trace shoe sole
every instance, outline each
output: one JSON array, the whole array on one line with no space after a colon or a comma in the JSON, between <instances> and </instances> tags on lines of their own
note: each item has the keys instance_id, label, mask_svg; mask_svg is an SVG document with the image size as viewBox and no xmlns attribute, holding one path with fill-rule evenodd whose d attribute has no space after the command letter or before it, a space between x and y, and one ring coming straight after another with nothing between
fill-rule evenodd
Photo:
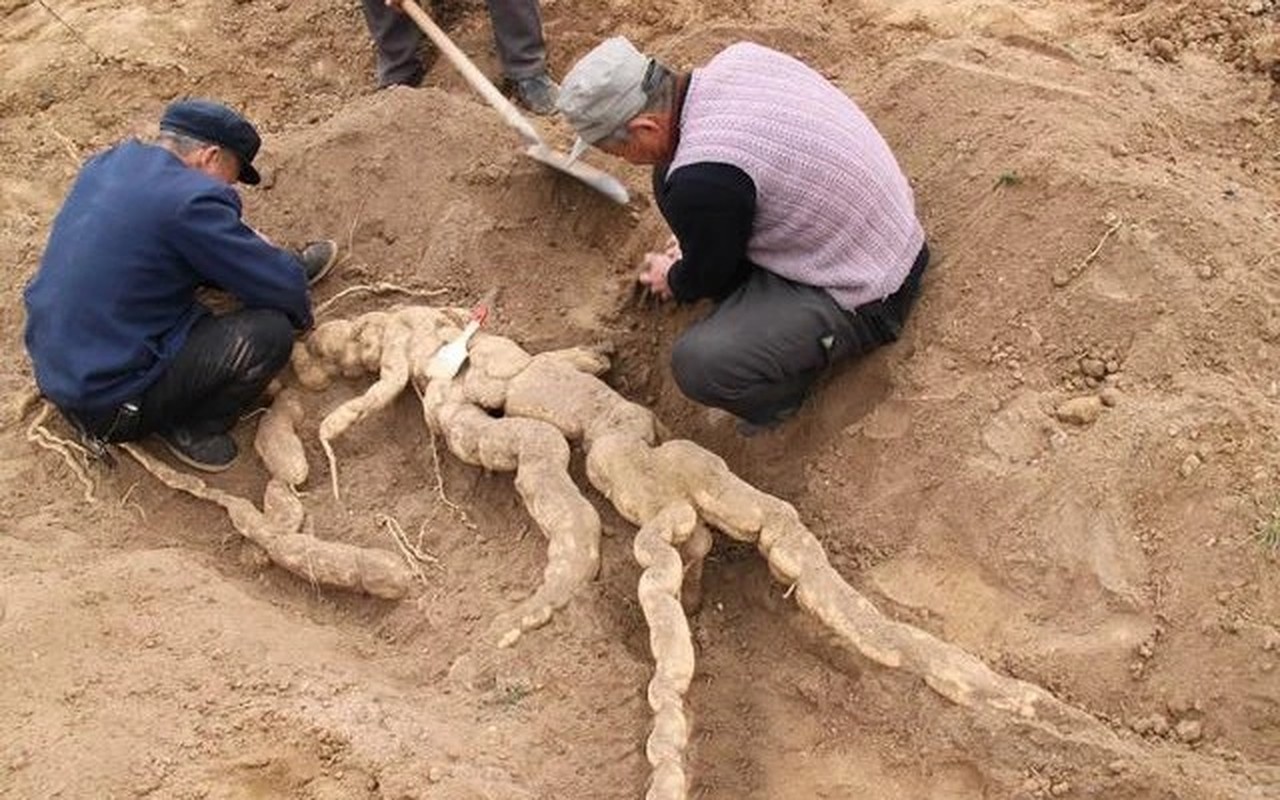
<instances>
[{"instance_id":1,"label":"shoe sole","mask_svg":"<svg viewBox=\"0 0 1280 800\"><path fill-rule=\"evenodd\" d=\"M340 253L336 243L332 240L325 240L334 245L333 253L330 257L315 275L308 280L308 286L314 286L326 276L332 269L338 260Z\"/></svg>"},{"instance_id":2,"label":"shoe sole","mask_svg":"<svg viewBox=\"0 0 1280 800\"><path fill-rule=\"evenodd\" d=\"M200 462L194 459L182 452L166 440L161 439L171 454L179 461L184 464L200 471L213 474L223 472L231 468L235 464L235 459L223 465Z\"/></svg>"}]
</instances>

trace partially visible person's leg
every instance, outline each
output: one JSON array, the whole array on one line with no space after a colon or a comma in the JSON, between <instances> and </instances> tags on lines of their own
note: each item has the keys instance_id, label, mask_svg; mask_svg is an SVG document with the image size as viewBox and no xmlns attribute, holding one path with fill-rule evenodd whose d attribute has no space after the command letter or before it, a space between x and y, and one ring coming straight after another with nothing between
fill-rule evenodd
<instances>
[{"instance_id":1,"label":"partially visible person's leg","mask_svg":"<svg viewBox=\"0 0 1280 800\"><path fill-rule=\"evenodd\" d=\"M535 113L546 114L553 112L558 88L547 74L545 41L543 35L539 2L535 0L487 0L495 40L504 75L514 86L521 102Z\"/></svg>"},{"instance_id":2,"label":"partially visible person's leg","mask_svg":"<svg viewBox=\"0 0 1280 800\"><path fill-rule=\"evenodd\" d=\"M892 294L881 300L866 303L851 314L861 318L884 343L896 341L899 337L908 315L915 302L930 255L928 247L924 245L919 252L907 276L900 287Z\"/></svg>"},{"instance_id":3,"label":"partially visible person's leg","mask_svg":"<svg viewBox=\"0 0 1280 800\"><path fill-rule=\"evenodd\" d=\"M272 378L287 365L295 335L288 318L281 312L265 309L245 309L219 316L207 316L195 325L172 364L143 395L137 437L158 432L189 463L206 468L228 465L235 456L235 445L227 435L243 411L259 398Z\"/></svg>"},{"instance_id":4,"label":"partially visible person's leg","mask_svg":"<svg viewBox=\"0 0 1280 800\"><path fill-rule=\"evenodd\" d=\"M673 348L672 365L677 384L691 400L727 410L755 426L773 426L796 411L815 380L829 365L867 352L897 339L918 289L928 258L927 248L922 250L903 286L894 295L851 312L844 310L822 289L793 282L756 267L748 281L718 305L712 313L682 334Z\"/></svg>"},{"instance_id":5,"label":"partially visible person's leg","mask_svg":"<svg viewBox=\"0 0 1280 800\"><path fill-rule=\"evenodd\" d=\"M906 279L896 292L885 299L887 313L898 322L899 328L903 325L913 306L919 292L923 276L930 259L930 251L926 242L921 248Z\"/></svg>"},{"instance_id":6,"label":"partially visible person's leg","mask_svg":"<svg viewBox=\"0 0 1280 800\"><path fill-rule=\"evenodd\" d=\"M770 425L796 411L812 383L831 362L834 353L846 354L875 346L865 331L852 324L849 317L824 290L792 282L762 269L754 270L749 280L720 303L707 317L691 326L676 342L672 354L673 375L683 392L695 401L726 410L753 424Z\"/></svg>"},{"instance_id":7,"label":"partially visible person's leg","mask_svg":"<svg viewBox=\"0 0 1280 800\"><path fill-rule=\"evenodd\" d=\"M377 79L379 88L395 85L419 86L423 78L425 69L419 50L423 37L422 32L408 16L385 4L384 0L362 0L363 11L371 35L377 47Z\"/></svg>"},{"instance_id":8,"label":"partially visible person's leg","mask_svg":"<svg viewBox=\"0 0 1280 800\"><path fill-rule=\"evenodd\" d=\"M515 80L537 76L546 73L545 63L546 53L542 29L539 3L535 0L487 0L495 41L505 77Z\"/></svg>"}]
</instances>

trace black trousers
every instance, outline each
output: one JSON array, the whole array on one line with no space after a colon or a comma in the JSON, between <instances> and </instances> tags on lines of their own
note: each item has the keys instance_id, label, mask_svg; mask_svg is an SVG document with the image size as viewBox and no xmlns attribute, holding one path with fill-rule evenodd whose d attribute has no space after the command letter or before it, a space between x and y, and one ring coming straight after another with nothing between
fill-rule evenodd
<instances>
[{"instance_id":1,"label":"black trousers","mask_svg":"<svg viewBox=\"0 0 1280 800\"><path fill-rule=\"evenodd\" d=\"M181 350L160 377L136 400L99 415L67 414L91 437L108 442L132 441L154 433L183 428L202 434L224 433L232 428L243 411L258 398L275 375L288 363L294 339L293 327L284 313L266 309L244 309L222 315L207 315L195 324Z\"/></svg>"},{"instance_id":2,"label":"black trousers","mask_svg":"<svg viewBox=\"0 0 1280 800\"><path fill-rule=\"evenodd\" d=\"M929 258L928 246L923 246L902 286L892 295L847 312L823 289L791 281L755 266L746 282L718 304L712 312L683 333L672 348L672 368L676 382L687 396L701 404L724 409L751 423L768 425L797 410L814 382L832 364L869 352L898 338L916 296Z\"/></svg>"}]
</instances>

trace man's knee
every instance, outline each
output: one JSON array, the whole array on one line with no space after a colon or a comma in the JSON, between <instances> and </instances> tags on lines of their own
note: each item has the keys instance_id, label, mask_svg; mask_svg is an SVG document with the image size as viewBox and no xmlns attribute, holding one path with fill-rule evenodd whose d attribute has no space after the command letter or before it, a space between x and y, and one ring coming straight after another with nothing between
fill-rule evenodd
<instances>
[{"instance_id":1,"label":"man's knee","mask_svg":"<svg viewBox=\"0 0 1280 800\"><path fill-rule=\"evenodd\" d=\"M291 354L294 340L294 329L288 317L282 312L270 309L246 309L237 313L234 329L233 347L236 353L236 370L249 380L269 379L284 368Z\"/></svg>"},{"instance_id":2,"label":"man's knee","mask_svg":"<svg viewBox=\"0 0 1280 800\"><path fill-rule=\"evenodd\" d=\"M728 343L704 326L696 326L679 337L673 347L671 357L672 372L678 386L685 395L694 400L707 405L718 405L717 401L722 400L727 391L725 365L731 354Z\"/></svg>"}]
</instances>

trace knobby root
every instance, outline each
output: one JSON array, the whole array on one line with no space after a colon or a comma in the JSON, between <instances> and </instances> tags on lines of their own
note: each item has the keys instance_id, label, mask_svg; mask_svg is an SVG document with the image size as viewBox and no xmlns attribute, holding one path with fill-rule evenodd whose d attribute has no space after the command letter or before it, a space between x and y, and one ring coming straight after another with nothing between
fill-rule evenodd
<instances>
[{"instance_id":1,"label":"knobby root","mask_svg":"<svg viewBox=\"0 0 1280 800\"><path fill-rule=\"evenodd\" d=\"M285 497L294 496L282 482L275 482L273 499L264 505L274 513L269 516L244 499L208 485L201 478L172 468L149 455L137 444L125 443L119 446L138 462L140 466L170 488L219 505L227 512L235 529L264 550L272 562L290 572L319 585L367 593L384 599L400 599L406 595L413 576L394 554L388 551L362 548L342 543L323 540L296 531L301 524L298 512L289 510L292 505Z\"/></svg>"},{"instance_id":2,"label":"knobby root","mask_svg":"<svg viewBox=\"0 0 1280 800\"><path fill-rule=\"evenodd\" d=\"M654 724L646 745L646 755L652 769L646 800L684 800L688 783L685 767L685 753L691 729L684 708L684 699L694 675L695 659L692 638L680 597L684 570L677 546L691 535L697 526L697 515L688 503L678 503L663 510L639 530L633 543L634 556L643 569L638 586L638 596L650 633L650 644L655 662L655 672L648 688L648 701L654 714Z\"/></svg>"},{"instance_id":3,"label":"knobby root","mask_svg":"<svg viewBox=\"0 0 1280 800\"><path fill-rule=\"evenodd\" d=\"M435 555L423 550L410 541L402 526L394 517L386 514L380 514L375 517L375 522L386 530L393 540L409 568L424 586L430 585L426 575L422 568L422 564L438 565L439 560Z\"/></svg>"},{"instance_id":4,"label":"knobby root","mask_svg":"<svg viewBox=\"0 0 1280 800\"><path fill-rule=\"evenodd\" d=\"M39 447L53 452L60 456L63 461L82 487L84 501L91 504L96 502L96 488L86 465L88 458L87 451L78 443L56 435L46 427L45 423L52 413L53 405L45 400L26 430L25 438Z\"/></svg>"},{"instance_id":5,"label":"knobby root","mask_svg":"<svg viewBox=\"0 0 1280 800\"><path fill-rule=\"evenodd\" d=\"M463 461L492 470L516 472L516 489L550 544L542 585L497 626L500 644L509 644L546 621L596 575L599 565L599 518L567 474L570 441L584 449L587 478L623 516L639 528L634 551L645 569L639 589L657 665L650 693L655 725L647 750L653 769L649 798L675 800L686 796L684 750L689 734L682 701L693 671L693 651L683 610L681 584L694 589L710 539L708 525L737 540L755 544L775 576L802 607L864 658L918 677L942 697L973 711L979 719L998 718L1021 731L1034 728L1044 741L1129 760L1151 757L1142 778L1184 796L1208 797L1228 786L1248 795L1249 783L1216 761L1191 752L1160 750L1117 734L1099 720L1033 684L1001 675L973 655L916 627L888 619L833 569L822 546L789 503L754 488L733 474L722 459L689 441L658 442L658 424L650 411L621 397L597 377L609 367L602 352L579 348L532 356L506 338L479 333L471 345L469 362L460 375L448 381L430 380L423 374L430 353L457 330L445 310L407 308L389 314L414 331L408 360L360 358L361 349L349 343L371 326L370 316L325 324L295 354L294 367L305 386L323 386L334 375L379 370L375 403L385 405L402 387L405 368L421 399L426 425ZM375 404L369 400L340 427L346 429ZM378 341L385 349L392 336Z\"/></svg>"},{"instance_id":6,"label":"knobby root","mask_svg":"<svg viewBox=\"0 0 1280 800\"><path fill-rule=\"evenodd\" d=\"M309 467L302 442L295 428L304 416L300 401L292 390L285 389L278 393L259 421L254 440L254 447L270 474L291 486L298 486L306 482L309 474Z\"/></svg>"},{"instance_id":7,"label":"knobby root","mask_svg":"<svg viewBox=\"0 0 1280 800\"><path fill-rule=\"evenodd\" d=\"M430 299L448 294L452 289L442 288L427 290L416 289L398 284L387 282L377 282L375 283L354 285L343 289L332 296L316 308L313 316L319 318L342 300L357 294L381 294L394 293L421 299Z\"/></svg>"},{"instance_id":8,"label":"knobby root","mask_svg":"<svg viewBox=\"0 0 1280 800\"><path fill-rule=\"evenodd\" d=\"M440 426L451 451L463 461L495 471L515 471L515 487L534 520L548 541L548 561L540 588L495 624L497 645L504 648L515 643L522 634L548 622L555 611L567 604L577 590L595 577L599 569L600 523L597 512L579 491L568 473L570 451L564 437L550 425L533 420L513 418L493 419L477 406L461 400L462 392L456 388L443 394L434 390L448 385L434 382L423 395L424 414L430 427Z\"/></svg>"}]
</instances>

